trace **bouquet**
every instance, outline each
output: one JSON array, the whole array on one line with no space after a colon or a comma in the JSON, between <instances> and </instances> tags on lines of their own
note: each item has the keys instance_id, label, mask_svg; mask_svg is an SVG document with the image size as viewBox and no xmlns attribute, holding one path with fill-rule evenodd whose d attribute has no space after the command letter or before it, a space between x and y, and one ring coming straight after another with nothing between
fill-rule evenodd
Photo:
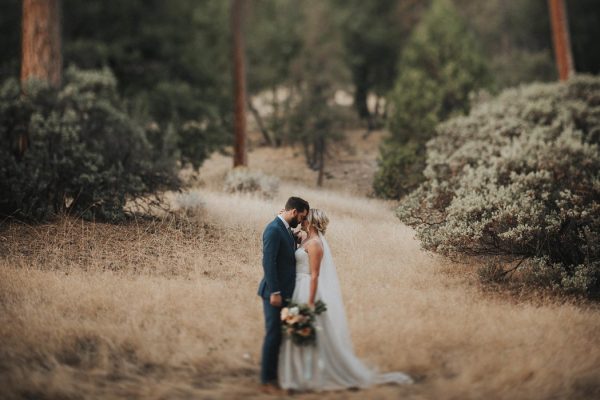
<instances>
[{"instance_id":1,"label":"bouquet","mask_svg":"<svg viewBox=\"0 0 600 400\"><path fill-rule=\"evenodd\" d=\"M316 340L315 316L320 314L326 311L326 305L322 301L318 300L313 309L306 304L297 304L292 302L288 302L288 306L283 308L281 312L282 328L284 335L290 337L293 343L302 346L313 345Z\"/></svg>"}]
</instances>

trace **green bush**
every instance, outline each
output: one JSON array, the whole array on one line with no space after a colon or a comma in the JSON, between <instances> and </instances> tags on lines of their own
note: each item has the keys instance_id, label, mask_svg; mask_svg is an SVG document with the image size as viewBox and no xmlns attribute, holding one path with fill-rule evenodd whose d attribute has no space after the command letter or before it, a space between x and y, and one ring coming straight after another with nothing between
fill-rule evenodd
<instances>
[{"instance_id":1,"label":"green bush","mask_svg":"<svg viewBox=\"0 0 600 400\"><path fill-rule=\"evenodd\" d=\"M127 201L141 198L161 188L177 186L174 162L149 143L144 129L126 113L117 93L116 80L109 70L85 71L72 68L66 72L64 88L54 90L38 82L29 82L22 95L19 83L11 78L0 86L0 138L5 145L0 148L0 213L39 220L57 213L73 213L88 218L95 217L112 221L124 218L124 208ZM25 137L28 145L23 147Z\"/></svg>"},{"instance_id":2,"label":"green bush","mask_svg":"<svg viewBox=\"0 0 600 400\"><path fill-rule=\"evenodd\" d=\"M411 36L402 55L398 69L399 73L395 85L388 98L390 105L390 114L388 125L391 135L382 145L378 171L375 178L374 187L376 193L381 196L391 198L399 198L404 195L423 179L420 166L424 165L425 142L434 135L436 125L453 114L467 112L469 107L469 94L487 83L487 71L483 58L477 49L477 42L452 5L448 0L435 0Z\"/></svg>"},{"instance_id":3,"label":"green bush","mask_svg":"<svg viewBox=\"0 0 600 400\"><path fill-rule=\"evenodd\" d=\"M391 140L382 145L380 150L379 169L374 180L373 187L378 196L385 198L396 198L415 189L422 181L422 172L425 166L425 158L423 145L414 141L411 141L401 144Z\"/></svg>"},{"instance_id":4,"label":"green bush","mask_svg":"<svg viewBox=\"0 0 600 400\"><path fill-rule=\"evenodd\" d=\"M454 118L438 127L437 136L427 144L427 165L424 173L426 180L420 187L404 199L397 212L401 220L414 227L425 248L448 255L498 255L519 262L519 275L524 282L595 296L600 295L600 77L578 76L567 83L535 84L505 91L496 99L478 104L468 116Z\"/></svg>"}]
</instances>

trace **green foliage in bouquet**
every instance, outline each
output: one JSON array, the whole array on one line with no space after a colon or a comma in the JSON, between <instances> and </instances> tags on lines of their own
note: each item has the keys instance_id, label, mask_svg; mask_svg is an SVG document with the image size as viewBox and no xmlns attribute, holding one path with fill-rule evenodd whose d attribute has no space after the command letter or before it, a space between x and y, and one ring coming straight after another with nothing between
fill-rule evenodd
<instances>
[{"instance_id":1,"label":"green foliage in bouquet","mask_svg":"<svg viewBox=\"0 0 600 400\"><path fill-rule=\"evenodd\" d=\"M287 307L283 308L281 312L282 328L283 334L291 339L294 344L302 346L315 345L316 337L315 317L327 310L326 305L321 300L317 300L313 309L306 304L297 304L289 301Z\"/></svg>"},{"instance_id":2,"label":"green foliage in bouquet","mask_svg":"<svg viewBox=\"0 0 600 400\"><path fill-rule=\"evenodd\" d=\"M594 297L600 295L600 77L578 76L565 83L535 84L505 91L495 99L476 105L469 115L452 119L439 127L437 136L428 143L426 181L415 191L405 198L397 212L401 220L414 227L425 248L447 255L496 255L500 266L487 266L488 278L511 278L528 285L538 285Z\"/></svg>"},{"instance_id":3,"label":"green foliage in bouquet","mask_svg":"<svg viewBox=\"0 0 600 400\"><path fill-rule=\"evenodd\" d=\"M374 191L380 196L388 198L400 198L418 185L423 179L422 173L425 157L425 142L434 135L436 124L453 114L468 112L469 105L469 93L487 84L488 78L487 69L474 37L448 0L435 0L431 7L413 33L403 52L399 66L399 74L394 87L388 98L390 105L390 114L388 125L391 135L382 145L379 163L379 168L374 181Z\"/></svg>"},{"instance_id":4,"label":"green foliage in bouquet","mask_svg":"<svg viewBox=\"0 0 600 400\"><path fill-rule=\"evenodd\" d=\"M62 89L56 90L38 82L29 82L22 96L20 84L11 78L0 86L0 138L5 145L0 148L0 213L37 220L42 220L54 214L63 212L114 221L123 218L125 202L147 196L160 188L173 187L177 184L174 160L151 146L145 129L127 114L116 90L116 79L109 70L84 71L72 68L65 73L65 83Z\"/></svg>"}]
</instances>

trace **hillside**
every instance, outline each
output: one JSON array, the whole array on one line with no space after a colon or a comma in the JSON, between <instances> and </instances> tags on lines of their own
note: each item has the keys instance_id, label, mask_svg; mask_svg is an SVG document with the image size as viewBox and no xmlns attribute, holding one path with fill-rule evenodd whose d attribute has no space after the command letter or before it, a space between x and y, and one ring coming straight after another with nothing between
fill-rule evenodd
<instances>
[{"instance_id":1,"label":"hillside","mask_svg":"<svg viewBox=\"0 0 600 400\"><path fill-rule=\"evenodd\" d=\"M482 291L468 264L454 264L422 251L411 230L394 217L392 204L365 197L369 181L352 171L367 174L373 166L377 135L372 135L367 159L342 152L333 165L326 189L317 189L301 158L290 149L255 148L250 155L251 166L282 177L279 193L273 200L224 194L219 185L231 159L215 154L201 170L199 186L186 195L188 204L197 204L184 215L110 225L66 218L36 226L5 221L0 228L0 385L4 398L255 398L262 398L258 390L258 363L263 331L262 308L255 291L261 275L261 231L292 194L309 199L311 206L326 210L331 219L328 235L340 277L354 345L360 357L384 371L402 370L418 378L413 386L384 386L368 390L328 393L327 399L402 398L512 398L533 399L562 398L597 398L600 394L600 314L597 309L552 299L516 301ZM298 399L324 398L317 394L293 395Z\"/></svg>"}]
</instances>

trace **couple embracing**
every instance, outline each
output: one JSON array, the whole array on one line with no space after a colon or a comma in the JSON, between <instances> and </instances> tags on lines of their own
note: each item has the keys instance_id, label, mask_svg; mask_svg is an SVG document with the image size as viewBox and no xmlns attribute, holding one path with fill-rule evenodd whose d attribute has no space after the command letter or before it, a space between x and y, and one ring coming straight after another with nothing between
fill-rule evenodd
<instances>
[{"instance_id":1,"label":"couple embracing","mask_svg":"<svg viewBox=\"0 0 600 400\"><path fill-rule=\"evenodd\" d=\"M258 295L262 298L266 330L262 351L261 376L264 391L275 393L281 388L301 391L310 390L317 391L367 387L375 384L390 383L413 383L412 379L406 374L399 372L381 374L369 368L354 355L336 270L325 234L329 220L323 210L311 209L307 201L297 197L290 197L282 211L265 229L263 235L263 262L264 276L259 285ZM314 346L300 346L282 334L281 311L290 299L293 304L307 305L313 310L316 302L323 302L328 310L315 316L316 340ZM296 236L292 229L300 225L301 229Z\"/></svg>"}]
</instances>

